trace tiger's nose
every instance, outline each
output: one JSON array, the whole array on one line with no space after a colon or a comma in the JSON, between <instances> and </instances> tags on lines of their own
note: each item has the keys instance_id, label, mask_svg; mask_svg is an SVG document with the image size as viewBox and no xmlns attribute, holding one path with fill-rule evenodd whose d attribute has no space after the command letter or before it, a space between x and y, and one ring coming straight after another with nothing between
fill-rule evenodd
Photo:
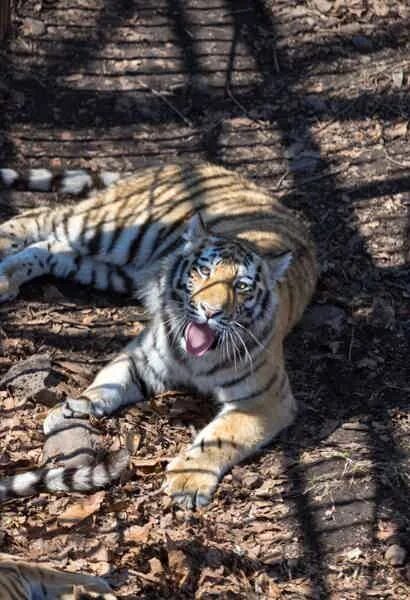
<instances>
[{"instance_id":1,"label":"tiger's nose","mask_svg":"<svg viewBox=\"0 0 410 600\"><path fill-rule=\"evenodd\" d=\"M223 315L224 311L222 309L218 309L210 307L205 304L201 303L201 307L205 314L208 319L217 317Z\"/></svg>"}]
</instances>

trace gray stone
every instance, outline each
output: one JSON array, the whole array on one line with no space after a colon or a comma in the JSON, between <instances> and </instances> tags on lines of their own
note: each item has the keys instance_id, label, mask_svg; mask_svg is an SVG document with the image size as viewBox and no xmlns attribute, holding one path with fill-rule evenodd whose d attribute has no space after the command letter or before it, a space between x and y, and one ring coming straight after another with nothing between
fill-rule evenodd
<instances>
[{"instance_id":1,"label":"gray stone","mask_svg":"<svg viewBox=\"0 0 410 600\"><path fill-rule=\"evenodd\" d=\"M401 546L397 544L392 544L394 545L389 546L385 553L385 558L388 563L393 566L401 566L405 563L407 554L406 549Z\"/></svg>"}]
</instances>

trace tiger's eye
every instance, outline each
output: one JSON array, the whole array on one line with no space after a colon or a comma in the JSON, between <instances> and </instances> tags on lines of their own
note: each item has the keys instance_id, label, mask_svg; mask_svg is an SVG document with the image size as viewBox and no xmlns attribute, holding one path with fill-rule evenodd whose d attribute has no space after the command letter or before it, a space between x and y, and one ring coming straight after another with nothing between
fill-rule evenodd
<instances>
[{"instance_id":1,"label":"tiger's eye","mask_svg":"<svg viewBox=\"0 0 410 600\"><path fill-rule=\"evenodd\" d=\"M242 281L238 281L235 286L238 291L241 292L247 292L251 290L251 286L247 283Z\"/></svg>"},{"instance_id":2,"label":"tiger's eye","mask_svg":"<svg viewBox=\"0 0 410 600\"><path fill-rule=\"evenodd\" d=\"M205 266L197 266L196 268L199 274L203 277L207 278L209 277L211 273L211 269L209 267Z\"/></svg>"}]
</instances>

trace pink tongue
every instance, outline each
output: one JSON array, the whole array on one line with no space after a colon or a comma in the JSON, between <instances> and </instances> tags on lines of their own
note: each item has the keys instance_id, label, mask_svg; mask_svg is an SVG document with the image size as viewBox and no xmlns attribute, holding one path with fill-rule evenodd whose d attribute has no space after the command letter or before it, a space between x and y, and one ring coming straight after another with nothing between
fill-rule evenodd
<instances>
[{"instance_id":1,"label":"pink tongue","mask_svg":"<svg viewBox=\"0 0 410 600\"><path fill-rule=\"evenodd\" d=\"M215 332L206 324L201 324L190 322L187 327L185 332L186 348L189 353L195 356L201 356L209 350L215 339Z\"/></svg>"}]
</instances>

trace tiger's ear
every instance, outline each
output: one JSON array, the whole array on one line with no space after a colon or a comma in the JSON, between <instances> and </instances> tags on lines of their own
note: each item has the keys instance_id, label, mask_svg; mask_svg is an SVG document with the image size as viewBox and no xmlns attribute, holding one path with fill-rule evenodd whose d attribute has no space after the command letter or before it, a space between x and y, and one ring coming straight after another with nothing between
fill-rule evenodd
<instances>
[{"instance_id":1,"label":"tiger's ear","mask_svg":"<svg viewBox=\"0 0 410 600\"><path fill-rule=\"evenodd\" d=\"M277 281L283 278L291 263L293 258L292 252L287 250L274 256L268 258L268 264L271 284L273 284Z\"/></svg>"},{"instance_id":2,"label":"tiger's ear","mask_svg":"<svg viewBox=\"0 0 410 600\"><path fill-rule=\"evenodd\" d=\"M190 218L187 225L182 237L184 238L185 244L183 249L185 253L190 252L198 243L202 238L206 236L208 232L199 211Z\"/></svg>"}]
</instances>

